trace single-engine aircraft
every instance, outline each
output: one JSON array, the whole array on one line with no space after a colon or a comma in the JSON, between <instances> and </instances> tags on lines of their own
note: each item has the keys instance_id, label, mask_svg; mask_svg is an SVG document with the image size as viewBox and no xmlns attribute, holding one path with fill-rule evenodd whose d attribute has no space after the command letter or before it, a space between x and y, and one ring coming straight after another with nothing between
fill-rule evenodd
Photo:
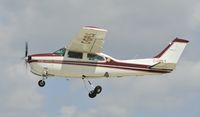
<instances>
[{"instance_id":1,"label":"single-engine aircraft","mask_svg":"<svg viewBox=\"0 0 200 117\"><path fill-rule=\"evenodd\" d=\"M25 52L25 62L29 64L31 69L30 71L34 74L38 75L43 78L37 82L40 87L45 87L45 81L48 77L53 76L69 78L82 78L85 85L85 78L91 86L93 90L89 90L89 97L93 98L102 91L102 87L98 85L98 86L94 87L88 79L91 78L101 78L105 77L107 78L112 77L135 76L154 75L158 75L167 73L171 73L175 68L178 61L185 47L189 41L184 39L176 38L168 45L165 49L155 56L151 58L139 59L123 60L119 60L112 57L101 52L104 42L105 37L107 30L96 27L90 26L84 26L71 42L69 45L56 51L52 53L34 54L28 56L28 44L26 41Z\"/></svg>"}]
</instances>

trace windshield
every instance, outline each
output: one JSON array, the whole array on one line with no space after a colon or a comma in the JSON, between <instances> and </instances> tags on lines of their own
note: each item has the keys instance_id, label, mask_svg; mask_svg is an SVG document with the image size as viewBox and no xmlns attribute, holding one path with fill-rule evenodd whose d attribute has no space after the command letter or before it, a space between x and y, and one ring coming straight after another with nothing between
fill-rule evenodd
<instances>
[{"instance_id":1,"label":"windshield","mask_svg":"<svg viewBox=\"0 0 200 117\"><path fill-rule=\"evenodd\" d=\"M66 48L62 48L54 52L54 54L62 56L66 55L65 54Z\"/></svg>"}]
</instances>

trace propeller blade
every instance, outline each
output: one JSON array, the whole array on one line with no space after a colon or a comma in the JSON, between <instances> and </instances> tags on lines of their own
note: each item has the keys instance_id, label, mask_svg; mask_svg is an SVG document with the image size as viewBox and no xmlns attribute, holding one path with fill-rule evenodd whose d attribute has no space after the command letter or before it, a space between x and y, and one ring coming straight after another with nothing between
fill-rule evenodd
<instances>
[{"instance_id":1,"label":"propeller blade","mask_svg":"<svg viewBox=\"0 0 200 117\"><path fill-rule=\"evenodd\" d=\"M25 60L24 65L27 70L27 62Z\"/></svg>"},{"instance_id":2,"label":"propeller blade","mask_svg":"<svg viewBox=\"0 0 200 117\"><path fill-rule=\"evenodd\" d=\"M28 55L28 42L25 42L25 57L29 56Z\"/></svg>"}]
</instances>

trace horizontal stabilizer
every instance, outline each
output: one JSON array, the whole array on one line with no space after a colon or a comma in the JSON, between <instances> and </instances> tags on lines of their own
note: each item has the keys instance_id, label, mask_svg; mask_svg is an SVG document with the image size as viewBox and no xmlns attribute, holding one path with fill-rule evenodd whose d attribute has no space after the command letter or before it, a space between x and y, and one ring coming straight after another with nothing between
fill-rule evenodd
<instances>
[{"instance_id":1,"label":"horizontal stabilizer","mask_svg":"<svg viewBox=\"0 0 200 117\"><path fill-rule=\"evenodd\" d=\"M166 63L160 62L158 63L149 67L152 69L165 69L172 70L176 68L176 64L174 63Z\"/></svg>"}]
</instances>

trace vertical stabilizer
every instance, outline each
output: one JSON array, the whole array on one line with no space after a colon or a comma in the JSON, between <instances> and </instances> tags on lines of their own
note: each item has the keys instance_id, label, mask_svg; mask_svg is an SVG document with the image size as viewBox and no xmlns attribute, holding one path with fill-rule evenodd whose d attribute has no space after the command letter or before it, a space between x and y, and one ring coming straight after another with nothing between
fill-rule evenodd
<instances>
[{"instance_id":1,"label":"vertical stabilizer","mask_svg":"<svg viewBox=\"0 0 200 117\"><path fill-rule=\"evenodd\" d=\"M162 63L158 63L160 64L154 66L154 68L164 68L166 67L168 69L174 69L185 47L189 41L187 40L176 38L163 50L163 51L154 57L155 58L161 61L162 61Z\"/></svg>"}]
</instances>

